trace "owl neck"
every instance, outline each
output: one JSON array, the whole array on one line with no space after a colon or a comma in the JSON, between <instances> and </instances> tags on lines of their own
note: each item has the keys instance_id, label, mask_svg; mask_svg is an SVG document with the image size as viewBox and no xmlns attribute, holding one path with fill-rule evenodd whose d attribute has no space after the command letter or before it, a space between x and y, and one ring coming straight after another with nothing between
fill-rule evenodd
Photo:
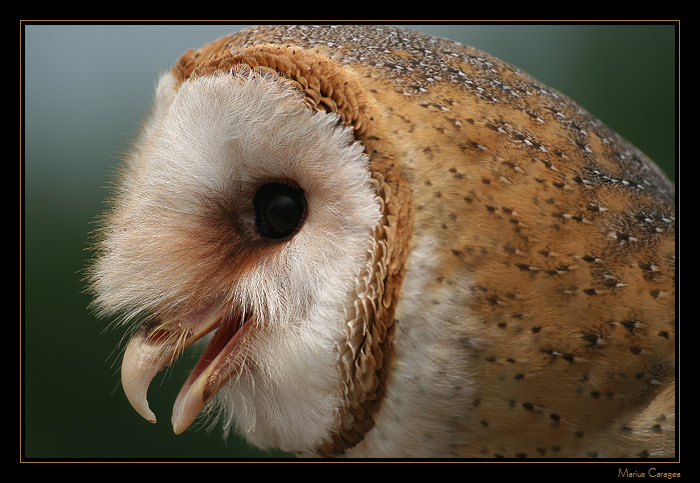
<instances>
[{"instance_id":1,"label":"owl neck","mask_svg":"<svg viewBox=\"0 0 700 483\"><path fill-rule=\"evenodd\" d=\"M466 434L463 430L465 409L474 401L474 387L470 384L468 375L473 369L470 358L464 356L465 351L478 350L478 335L469 331L469 327L478 327L478 323L464 323L464 317L472 317L464 311L463 297L468 297L468 292L460 293L460 287L436 288L435 282L439 261L434 255L440 241L427 236L415 235L411 241L411 253L406 262L400 300L395 306L391 360L383 385L383 396L372 418L372 426L366 430L361 441L343 451L343 456L352 458L411 457L442 458L457 457L460 445Z\"/></svg>"}]
</instances>

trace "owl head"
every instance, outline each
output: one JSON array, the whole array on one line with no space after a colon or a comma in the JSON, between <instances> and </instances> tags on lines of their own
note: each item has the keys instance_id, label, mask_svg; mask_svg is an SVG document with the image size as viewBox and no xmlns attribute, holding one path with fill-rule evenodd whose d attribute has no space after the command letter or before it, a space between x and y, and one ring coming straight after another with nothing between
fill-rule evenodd
<instances>
[{"instance_id":1,"label":"owl head","mask_svg":"<svg viewBox=\"0 0 700 483\"><path fill-rule=\"evenodd\" d=\"M126 161L112 211L106 216L97 260L93 268L96 305L103 314L119 314L127 324L141 324L125 351L122 380L128 399L145 418L156 421L145 399L151 378L197 340L208 337L209 343L176 401L172 421L176 434L185 430L208 402L215 403L226 412L225 427L235 424L256 444L310 452L325 442L338 423L339 410L354 393L371 392L379 368L355 367L383 339L366 344L379 311L374 306L385 302L382 292L393 273L387 273L387 209L382 176L370 172L370 156L338 112L318 106L309 107L311 97L286 73L235 62L206 73L193 72L185 77L176 69L163 75L157 86L153 111L135 148ZM366 378L370 388L354 388L354 373ZM337 95L352 99L352 88L337 86ZM223 52L235 59L235 48ZM307 71L311 83L320 80Z\"/></svg>"},{"instance_id":2,"label":"owl head","mask_svg":"<svg viewBox=\"0 0 700 483\"><path fill-rule=\"evenodd\" d=\"M573 393L557 392L556 387L613 384L602 374L620 359L630 345L650 355L622 362L618 369L643 375L655 362L658 380L667 380L673 365L670 338L649 335L649 340L629 342L623 322L650 317L669 334L673 313L667 276L674 270L672 186L648 159L569 100L501 61L458 44L395 28L352 26L254 27L185 53L158 82L152 112L120 173L109 212L104 216L90 277L98 314L115 317L131 330L122 365L122 383L129 401L144 418L156 422L146 398L150 380L193 345L204 348L174 404L172 425L180 434L202 413L215 414L225 429L234 428L257 446L325 456L360 451L370 455L461 454L475 449L485 427L506 434L498 447L532 444L554 436L550 425L513 432L512 406L543 412L603 430L620 405L591 416ZM619 381L618 390L632 398L652 394L647 376ZM614 309L603 299L632 284L625 303ZM532 443L521 440L528 431L536 436ZM479 410L494 415L489 425ZM415 436L430 437L432 447Z\"/></svg>"}]
</instances>

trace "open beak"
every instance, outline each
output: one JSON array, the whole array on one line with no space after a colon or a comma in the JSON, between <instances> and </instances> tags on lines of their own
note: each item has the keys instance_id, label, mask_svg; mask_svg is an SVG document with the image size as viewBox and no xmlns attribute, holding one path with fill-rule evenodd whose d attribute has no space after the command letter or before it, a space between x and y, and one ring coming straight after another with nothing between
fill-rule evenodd
<instances>
[{"instance_id":1,"label":"open beak","mask_svg":"<svg viewBox=\"0 0 700 483\"><path fill-rule=\"evenodd\" d=\"M154 424L157 419L148 404L147 395L148 387L157 373L174 362L191 344L212 331L216 331L177 397L173 408L172 423L174 432L179 435L190 426L207 402L233 375L240 366L239 350L243 338L250 328L252 320L250 316L245 317L239 309L226 310L216 304L205 310L178 317L169 317L145 322L131 338L126 348L121 369L122 384L129 402L140 415Z\"/></svg>"}]
</instances>

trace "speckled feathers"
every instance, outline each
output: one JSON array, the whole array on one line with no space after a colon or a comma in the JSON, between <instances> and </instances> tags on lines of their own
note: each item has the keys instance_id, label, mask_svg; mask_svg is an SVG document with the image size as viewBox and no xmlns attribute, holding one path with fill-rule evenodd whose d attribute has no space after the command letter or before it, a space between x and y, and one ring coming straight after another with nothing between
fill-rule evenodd
<instances>
[{"instance_id":1,"label":"speckled feathers","mask_svg":"<svg viewBox=\"0 0 700 483\"><path fill-rule=\"evenodd\" d=\"M310 111L337 115L340 125L348 126L368 157L370 182L376 193L381 213L367 263L358 275L365 299L357 304L362 331L347 323L351 350L339 349L343 395L335 425L314 452L324 456L565 457L664 457L674 455L675 397L675 187L646 156L564 96L492 56L450 41L392 27L364 26L274 26L250 28L184 54L172 70L173 88L203 77L244 70L271 76L300 93L300 100Z\"/></svg>"}]
</instances>

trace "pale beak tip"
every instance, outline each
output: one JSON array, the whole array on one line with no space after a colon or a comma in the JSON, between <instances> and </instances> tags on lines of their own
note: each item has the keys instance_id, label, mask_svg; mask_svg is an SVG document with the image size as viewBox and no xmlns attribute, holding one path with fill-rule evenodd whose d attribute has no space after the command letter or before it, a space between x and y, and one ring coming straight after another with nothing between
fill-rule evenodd
<instances>
[{"instance_id":1,"label":"pale beak tip","mask_svg":"<svg viewBox=\"0 0 700 483\"><path fill-rule=\"evenodd\" d=\"M156 423L157 419L155 415L150 408L145 398L136 400L130 399L131 406L137 411L138 414L151 423Z\"/></svg>"},{"instance_id":2,"label":"pale beak tip","mask_svg":"<svg viewBox=\"0 0 700 483\"><path fill-rule=\"evenodd\" d=\"M184 432L194 421L202 409L205 402L203 394L203 382L201 378L191 383L188 381L177 396L173 409L171 421L174 433L178 435Z\"/></svg>"},{"instance_id":3,"label":"pale beak tip","mask_svg":"<svg viewBox=\"0 0 700 483\"><path fill-rule=\"evenodd\" d=\"M157 421L157 420L153 412L151 411L147 411L149 412L145 414L141 414L145 419L151 423L155 424Z\"/></svg>"},{"instance_id":4,"label":"pale beak tip","mask_svg":"<svg viewBox=\"0 0 700 483\"><path fill-rule=\"evenodd\" d=\"M174 415L171 421L173 431L175 435L180 435L191 425L191 421L185 420L181 417Z\"/></svg>"}]
</instances>

